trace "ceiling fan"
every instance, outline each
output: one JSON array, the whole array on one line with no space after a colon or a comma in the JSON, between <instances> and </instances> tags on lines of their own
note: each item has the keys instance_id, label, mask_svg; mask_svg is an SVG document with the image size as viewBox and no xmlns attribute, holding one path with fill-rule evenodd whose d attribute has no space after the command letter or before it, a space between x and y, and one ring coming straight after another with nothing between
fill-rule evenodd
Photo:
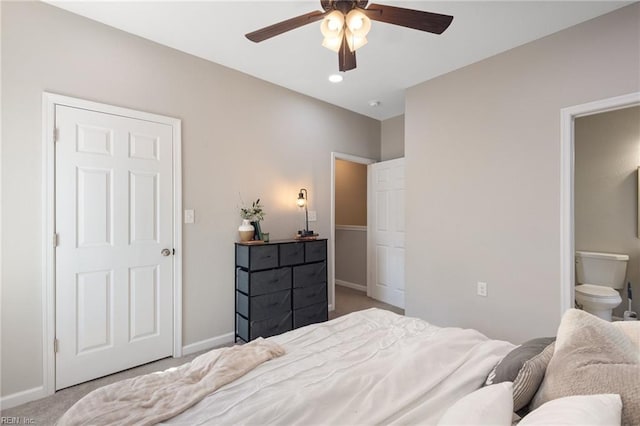
<instances>
[{"instance_id":1,"label":"ceiling fan","mask_svg":"<svg viewBox=\"0 0 640 426\"><path fill-rule=\"evenodd\" d=\"M371 20L392 24L438 34L443 33L453 20L453 16L378 4L368 4L368 0L320 0L323 11L315 11L274 24L247 34L248 39L257 43L313 22L322 20L321 29L324 39L322 45L338 53L340 71L348 71L356 68L356 58L355 51L367 43L366 36L371 26Z\"/></svg>"}]
</instances>

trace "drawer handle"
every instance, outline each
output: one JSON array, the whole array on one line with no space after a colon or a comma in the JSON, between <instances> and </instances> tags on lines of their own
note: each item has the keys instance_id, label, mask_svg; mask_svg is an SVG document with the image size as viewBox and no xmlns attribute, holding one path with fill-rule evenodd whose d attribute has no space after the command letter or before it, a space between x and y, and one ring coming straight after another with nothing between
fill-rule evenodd
<instances>
[{"instance_id":1,"label":"drawer handle","mask_svg":"<svg viewBox=\"0 0 640 426\"><path fill-rule=\"evenodd\" d=\"M270 303L266 306L269 307L274 307L279 305L281 303L277 302L274 302Z\"/></svg>"},{"instance_id":2,"label":"drawer handle","mask_svg":"<svg viewBox=\"0 0 640 426\"><path fill-rule=\"evenodd\" d=\"M311 293L313 294L308 294L306 297L307 299L315 297L319 294L317 293Z\"/></svg>"}]
</instances>

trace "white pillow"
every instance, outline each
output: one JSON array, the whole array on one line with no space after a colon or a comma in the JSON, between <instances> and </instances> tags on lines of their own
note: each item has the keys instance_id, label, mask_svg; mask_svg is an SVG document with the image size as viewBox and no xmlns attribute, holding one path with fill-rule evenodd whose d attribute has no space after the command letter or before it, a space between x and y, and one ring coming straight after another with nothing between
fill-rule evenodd
<instances>
[{"instance_id":1,"label":"white pillow","mask_svg":"<svg viewBox=\"0 0 640 426\"><path fill-rule=\"evenodd\" d=\"M465 396L449 407L440 420L438 426L451 425L491 425L496 426L505 425L509 426L512 424L513 402L513 386L512 382L503 382L483 387Z\"/></svg>"},{"instance_id":2,"label":"white pillow","mask_svg":"<svg viewBox=\"0 0 640 426\"><path fill-rule=\"evenodd\" d=\"M517 426L536 425L587 425L600 426L621 425L622 400L619 394L596 394L594 395L577 395L560 398L547 402L525 416Z\"/></svg>"}]
</instances>

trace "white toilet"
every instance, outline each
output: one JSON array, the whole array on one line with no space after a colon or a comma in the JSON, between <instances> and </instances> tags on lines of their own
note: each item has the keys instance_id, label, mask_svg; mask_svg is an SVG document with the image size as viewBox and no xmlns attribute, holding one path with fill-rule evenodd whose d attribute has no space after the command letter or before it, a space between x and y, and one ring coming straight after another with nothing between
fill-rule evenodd
<instances>
[{"instance_id":1,"label":"white toilet","mask_svg":"<svg viewBox=\"0 0 640 426\"><path fill-rule=\"evenodd\" d=\"M612 321L612 310L622 302L621 296L617 290L624 289L627 264L629 259L629 255L618 254L576 251L576 276L575 299L582 309L607 321Z\"/></svg>"}]
</instances>

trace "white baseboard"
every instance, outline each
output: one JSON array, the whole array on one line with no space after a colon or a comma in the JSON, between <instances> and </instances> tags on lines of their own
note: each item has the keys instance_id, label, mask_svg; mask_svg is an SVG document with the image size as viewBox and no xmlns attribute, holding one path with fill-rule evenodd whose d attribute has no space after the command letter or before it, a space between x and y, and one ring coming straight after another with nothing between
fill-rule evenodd
<instances>
[{"instance_id":1,"label":"white baseboard","mask_svg":"<svg viewBox=\"0 0 640 426\"><path fill-rule=\"evenodd\" d=\"M2 410L7 409L48 396L43 386L38 387L19 392L6 396L0 397L0 407ZM229 344L234 342L234 333L230 332L219 336L184 346L182 349L182 356L189 355L201 351Z\"/></svg>"},{"instance_id":2,"label":"white baseboard","mask_svg":"<svg viewBox=\"0 0 640 426\"><path fill-rule=\"evenodd\" d=\"M3 410L18 406L35 400L43 398L47 396L46 392L43 386L34 388L1 397L0 400L0 408Z\"/></svg>"},{"instance_id":3,"label":"white baseboard","mask_svg":"<svg viewBox=\"0 0 640 426\"><path fill-rule=\"evenodd\" d=\"M341 280L336 279L334 284L338 285L356 290L361 291L366 293L367 289L368 288L364 285L348 282Z\"/></svg>"},{"instance_id":4,"label":"white baseboard","mask_svg":"<svg viewBox=\"0 0 640 426\"><path fill-rule=\"evenodd\" d=\"M182 348L183 356L189 355L201 351L206 350L225 345L229 344L234 342L234 333L230 332L225 334L201 341L187 345Z\"/></svg>"}]
</instances>

